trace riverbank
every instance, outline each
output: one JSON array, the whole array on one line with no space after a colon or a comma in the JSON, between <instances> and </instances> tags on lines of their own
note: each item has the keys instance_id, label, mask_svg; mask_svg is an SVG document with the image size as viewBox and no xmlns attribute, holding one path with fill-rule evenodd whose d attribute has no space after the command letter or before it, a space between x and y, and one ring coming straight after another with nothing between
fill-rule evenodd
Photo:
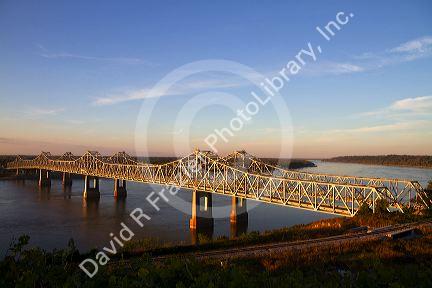
<instances>
[{"instance_id":1,"label":"riverbank","mask_svg":"<svg viewBox=\"0 0 432 288\"><path fill-rule=\"evenodd\" d=\"M312 248L280 250L276 253L256 254L228 260L212 259L208 257L198 259L192 256L170 257L159 257L163 255L174 255L183 254L187 249L201 252L213 250L217 247L245 247L251 243L274 243L281 240L288 241L299 239L316 239L330 235L337 235L355 233L354 227L370 223L371 217L358 216L353 218L335 218L268 232L262 234L250 233L233 240L221 239L211 241L202 237L201 244L185 249L179 246L150 248L143 242L136 242L127 247L108 265L100 266L97 274L91 279L77 266L84 259L95 254L96 250L81 255L76 249L72 240L66 249L47 252L37 248L26 250L27 237L22 237L11 246L8 257L0 263L0 287L32 286L55 287L75 287L79 286L92 287L106 286L111 287L206 287L210 286L217 287L237 286L242 287L261 287L272 283L277 286L285 285L301 287L306 286L326 286L333 287L341 284L359 286L387 285L399 283L407 287L410 279L415 278L416 287L428 286L432 275L432 230L429 226L419 227L416 231L419 236L405 240L391 240L368 239L360 241L347 241L333 245L316 245ZM416 220L425 220L425 216L406 215L402 216L390 213L377 215L379 225Z\"/></svg>"},{"instance_id":2,"label":"riverbank","mask_svg":"<svg viewBox=\"0 0 432 288\"><path fill-rule=\"evenodd\" d=\"M269 164L287 169L297 169L313 167L317 167L317 165L311 161L304 159L286 159L266 158L261 158L261 160Z\"/></svg>"},{"instance_id":3,"label":"riverbank","mask_svg":"<svg viewBox=\"0 0 432 288\"><path fill-rule=\"evenodd\" d=\"M383 155L379 156L343 156L335 157L328 159L322 159L322 161L327 162L346 163L357 164L376 165L383 166L404 167L419 168L432 169L432 156L401 155Z\"/></svg>"}]
</instances>

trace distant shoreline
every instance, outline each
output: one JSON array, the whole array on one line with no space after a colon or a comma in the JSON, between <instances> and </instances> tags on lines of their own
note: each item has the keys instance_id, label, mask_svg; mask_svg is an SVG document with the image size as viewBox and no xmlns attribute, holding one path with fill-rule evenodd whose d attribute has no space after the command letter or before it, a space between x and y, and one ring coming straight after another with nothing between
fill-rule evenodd
<instances>
[{"instance_id":1,"label":"distant shoreline","mask_svg":"<svg viewBox=\"0 0 432 288\"><path fill-rule=\"evenodd\" d=\"M432 169L432 156L425 156L403 155L383 155L381 156L341 156L335 157L328 159L321 159L321 161L326 162L342 163L359 164L379 166L394 167L414 168L427 169Z\"/></svg>"},{"instance_id":2,"label":"distant shoreline","mask_svg":"<svg viewBox=\"0 0 432 288\"><path fill-rule=\"evenodd\" d=\"M317 167L317 165L311 161L310 160L300 159L287 159L267 158L259 158L264 162L274 166L280 167L286 169L300 169L304 168Z\"/></svg>"}]
</instances>

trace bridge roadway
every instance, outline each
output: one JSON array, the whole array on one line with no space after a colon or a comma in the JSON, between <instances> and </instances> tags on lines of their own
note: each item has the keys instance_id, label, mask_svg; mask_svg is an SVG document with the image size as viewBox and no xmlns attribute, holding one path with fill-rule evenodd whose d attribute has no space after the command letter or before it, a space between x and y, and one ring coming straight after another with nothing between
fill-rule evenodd
<instances>
[{"instance_id":1,"label":"bridge roadway","mask_svg":"<svg viewBox=\"0 0 432 288\"><path fill-rule=\"evenodd\" d=\"M403 212L405 207L429 207L432 203L419 183L415 181L392 179L359 177L309 173L290 170L268 164L244 151L237 151L222 158L212 152L196 150L189 155L171 162L160 164L152 164L140 162L121 151L110 157L102 156L97 152L88 151L81 157L74 156L69 152L60 157L53 156L47 152L42 153L34 159L25 159L19 156L13 161L7 164L7 169L16 169L17 173L23 169L40 169L40 184L50 183L49 171L63 172L63 180L68 179L70 174L80 174L86 177L84 193L84 197L89 197L94 192L98 193L98 177L115 179L117 187L122 179L124 191L126 180L130 181L174 186L181 188L190 189L194 191L192 211L199 200L194 194L199 192L215 193L274 204L346 216L354 216L365 202L374 212L378 199L384 199L388 205L388 210L398 210ZM94 186L90 188L92 181L94 179Z\"/></svg>"}]
</instances>

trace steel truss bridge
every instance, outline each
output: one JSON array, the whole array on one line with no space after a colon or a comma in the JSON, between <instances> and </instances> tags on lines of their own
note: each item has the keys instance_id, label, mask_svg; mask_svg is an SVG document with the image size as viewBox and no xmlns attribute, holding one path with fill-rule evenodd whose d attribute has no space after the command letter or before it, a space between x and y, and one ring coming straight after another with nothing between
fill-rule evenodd
<instances>
[{"instance_id":1,"label":"steel truss bridge","mask_svg":"<svg viewBox=\"0 0 432 288\"><path fill-rule=\"evenodd\" d=\"M177 160L168 163L158 164L143 163L123 152L117 153L111 157L103 156L97 152L89 151L80 157L76 156L69 152L61 156L53 156L48 152L43 152L34 159L25 159L19 156L13 161L7 164L7 169L39 169L106 178L119 179L137 182L175 186L181 188L220 194L315 211L347 216L354 216L365 202L374 212L378 200L383 199L388 205L387 209L403 212L405 208L429 208L432 204L421 185L416 181L380 178L345 176L310 173L286 169L269 164L243 151L237 151L223 157L208 151L196 150L189 155Z\"/></svg>"}]
</instances>

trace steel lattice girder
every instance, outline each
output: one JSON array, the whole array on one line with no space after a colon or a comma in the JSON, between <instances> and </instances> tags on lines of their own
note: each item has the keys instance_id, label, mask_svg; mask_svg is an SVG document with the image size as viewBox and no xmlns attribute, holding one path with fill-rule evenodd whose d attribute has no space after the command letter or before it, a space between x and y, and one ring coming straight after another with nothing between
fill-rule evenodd
<instances>
[{"instance_id":1,"label":"steel lattice girder","mask_svg":"<svg viewBox=\"0 0 432 288\"><path fill-rule=\"evenodd\" d=\"M193 153L180 159L167 163L158 165L138 162L124 152L118 153L110 157L104 157L96 152L86 152L82 157L75 157L70 153L66 153L61 157L53 157L50 153L44 152L32 160L25 160L19 157L7 165L7 169L41 169L108 178L121 179L138 182L171 185L183 188L190 188L215 193L237 196L264 202L341 215L354 216L362 204L366 203L374 210L377 199L384 199L389 203L389 207L403 212L403 207L411 206L414 202L428 207L429 200L425 198L422 188L418 182L405 180L344 176L308 173L289 170L267 164L243 151L231 154L224 158L220 158L211 152L197 150Z\"/></svg>"}]
</instances>

